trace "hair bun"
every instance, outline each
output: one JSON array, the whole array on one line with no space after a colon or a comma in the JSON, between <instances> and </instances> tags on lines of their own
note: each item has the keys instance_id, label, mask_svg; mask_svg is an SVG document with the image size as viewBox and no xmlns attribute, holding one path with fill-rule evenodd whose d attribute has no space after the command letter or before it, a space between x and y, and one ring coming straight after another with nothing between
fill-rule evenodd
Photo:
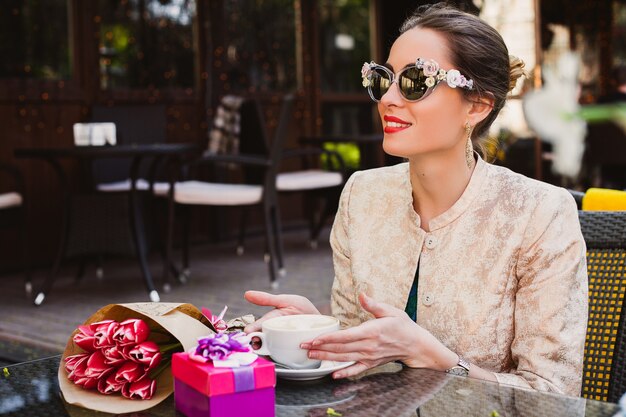
<instances>
[{"instance_id":1,"label":"hair bun","mask_svg":"<svg viewBox=\"0 0 626 417\"><path fill-rule=\"evenodd\" d=\"M513 90L517 84L517 80L522 76L527 78L529 76L524 69L525 63L519 58L513 55L509 55L509 62L510 66L509 75L509 92Z\"/></svg>"}]
</instances>

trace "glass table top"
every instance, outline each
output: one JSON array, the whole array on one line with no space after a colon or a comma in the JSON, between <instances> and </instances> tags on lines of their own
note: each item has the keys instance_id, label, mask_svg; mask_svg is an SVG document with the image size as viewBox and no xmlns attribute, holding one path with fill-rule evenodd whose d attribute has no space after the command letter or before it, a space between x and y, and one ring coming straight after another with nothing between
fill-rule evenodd
<instances>
[{"instance_id":1,"label":"glass table top","mask_svg":"<svg viewBox=\"0 0 626 417\"><path fill-rule=\"evenodd\" d=\"M335 381L327 377L319 380L298 382L279 379L276 388L276 416L328 416L329 407L344 417L365 416L402 416L437 417L462 415L479 417L502 416L568 416L613 416L619 408L616 404L606 403L516 388L468 378L458 377L430 370L403 368L397 364L389 364L356 379ZM41 417L64 416L85 417L110 415L85 409L65 403L61 397L58 386L57 373L60 356L8 366L7 373L0 377L0 416L34 416ZM128 417L184 417L175 411L173 395L159 405L147 411L123 414Z\"/></svg>"}]
</instances>

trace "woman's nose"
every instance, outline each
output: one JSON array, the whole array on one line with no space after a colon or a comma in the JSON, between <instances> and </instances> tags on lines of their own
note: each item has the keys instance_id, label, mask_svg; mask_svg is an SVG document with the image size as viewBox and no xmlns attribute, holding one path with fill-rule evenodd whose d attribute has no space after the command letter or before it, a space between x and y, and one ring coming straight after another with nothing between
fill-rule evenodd
<instances>
[{"instance_id":1,"label":"woman's nose","mask_svg":"<svg viewBox=\"0 0 626 417\"><path fill-rule=\"evenodd\" d=\"M396 105L396 106L401 104L403 99L400 93L397 82L393 82L390 86L388 90L382 95L380 102L387 106L392 105Z\"/></svg>"}]
</instances>

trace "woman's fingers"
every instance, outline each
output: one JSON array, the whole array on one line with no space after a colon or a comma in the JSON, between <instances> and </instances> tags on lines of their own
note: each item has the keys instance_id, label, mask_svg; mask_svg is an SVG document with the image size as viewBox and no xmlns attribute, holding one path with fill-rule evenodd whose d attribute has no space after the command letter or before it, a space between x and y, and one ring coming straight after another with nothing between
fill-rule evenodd
<instances>
[{"instance_id":1,"label":"woman's fingers","mask_svg":"<svg viewBox=\"0 0 626 417\"><path fill-rule=\"evenodd\" d=\"M337 352L314 350L309 350L308 357L312 359L321 360L341 362L358 361L364 359L362 353L357 351L337 353Z\"/></svg>"},{"instance_id":2,"label":"woman's fingers","mask_svg":"<svg viewBox=\"0 0 626 417\"><path fill-rule=\"evenodd\" d=\"M274 317L297 314L320 314L315 307L307 298L301 296L288 294L281 294L277 295L260 291L246 291L244 297L247 301L260 306L274 307L274 310L269 312L253 323L245 327L244 331L248 333L261 330L261 325L264 321Z\"/></svg>"},{"instance_id":3,"label":"woman's fingers","mask_svg":"<svg viewBox=\"0 0 626 417\"><path fill-rule=\"evenodd\" d=\"M277 307L281 300L281 296L261 291L255 291L251 290L245 292L244 297L248 302L258 305L263 306L268 306Z\"/></svg>"},{"instance_id":4,"label":"woman's fingers","mask_svg":"<svg viewBox=\"0 0 626 417\"><path fill-rule=\"evenodd\" d=\"M260 291L249 290L245 292L244 297L246 300L256 305L273 307L277 309L285 309L289 310L289 314L319 314L319 312L312 302L305 297L291 294L278 294L278 295Z\"/></svg>"},{"instance_id":5,"label":"woman's fingers","mask_svg":"<svg viewBox=\"0 0 626 417\"><path fill-rule=\"evenodd\" d=\"M278 310L274 309L264 315L253 323L247 325L244 329L244 333L249 333L258 331L262 331L261 326L263 322L274 317L280 316L285 314Z\"/></svg>"},{"instance_id":6,"label":"woman's fingers","mask_svg":"<svg viewBox=\"0 0 626 417\"><path fill-rule=\"evenodd\" d=\"M323 345L330 344L343 344L362 341L364 340L377 338L377 335L381 333L375 330L376 327L386 325L380 321L382 320L372 320L374 321L366 322L358 326L321 335L311 341L304 343L310 347L302 347L306 349L315 348Z\"/></svg>"},{"instance_id":7,"label":"woman's fingers","mask_svg":"<svg viewBox=\"0 0 626 417\"><path fill-rule=\"evenodd\" d=\"M368 311L372 314L377 318L390 317L399 317L405 314L405 312L390 305L382 302L378 302L373 299L363 292L359 294L359 301L364 310Z\"/></svg>"},{"instance_id":8,"label":"woman's fingers","mask_svg":"<svg viewBox=\"0 0 626 417\"><path fill-rule=\"evenodd\" d=\"M327 343L313 347L309 344L301 344L300 348L309 350L313 349L319 351L324 351L340 353L359 351L365 352L364 345L364 341L356 341L358 342L346 343ZM366 350L369 351L369 349Z\"/></svg>"},{"instance_id":9,"label":"woman's fingers","mask_svg":"<svg viewBox=\"0 0 626 417\"><path fill-rule=\"evenodd\" d=\"M396 355L390 352L383 350L362 349L354 348L349 351L342 351L322 350L312 349L308 351L308 357L312 359L342 362L347 362L351 361L367 363L372 366L398 359Z\"/></svg>"},{"instance_id":10,"label":"woman's fingers","mask_svg":"<svg viewBox=\"0 0 626 417\"><path fill-rule=\"evenodd\" d=\"M348 377L360 374L371 367L361 362L358 362L353 365L335 372L331 375L335 379L339 379Z\"/></svg>"}]
</instances>

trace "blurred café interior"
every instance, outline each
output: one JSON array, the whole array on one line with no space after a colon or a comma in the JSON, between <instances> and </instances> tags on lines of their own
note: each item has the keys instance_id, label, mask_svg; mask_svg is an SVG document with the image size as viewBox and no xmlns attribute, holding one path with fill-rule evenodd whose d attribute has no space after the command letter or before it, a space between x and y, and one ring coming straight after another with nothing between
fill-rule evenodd
<instances>
[{"instance_id":1,"label":"blurred caf\u00e9 interior","mask_svg":"<svg viewBox=\"0 0 626 417\"><path fill-rule=\"evenodd\" d=\"M270 189L250 198L226 196L224 201L158 199L149 207L142 205L139 225L132 210L122 209L120 216L131 217L133 250L142 251L140 235L158 236L164 247L186 248L184 241L199 242L242 241L242 234L268 235L268 246L281 250L268 229L310 228L313 246L320 228L330 226L340 187L352 171L400 162L380 149L381 130L376 108L361 85L359 70L364 61L384 61L401 22L419 5L428 3L422 0L95 0L5 0L0 15L0 119L4 127L0 147L0 165L8 168L0 173L0 193L20 192L22 209L4 222L4 210L0 209L0 273L12 273L24 267L19 235L27 234L29 265L47 268L58 260L62 235L65 254L78 254L89 245L66 231L81 226L89 236L89 219L117 211L112 195L144 201L147 193L166 197L182 166L208 150L216 128L234 119L241 126L235 150L228 144L216 144L223 155L264 155L266 161L241 174L231 166L242 161L224 159L210 167L203 165L195 169L197 183L236 181ZM563 53L574 50L580 57L580 105L600 103L611 98L617 87L616 68L626 65L626 0L461 0L452 2L467 11L480 15L502 33L511 52L524 60L530 76L515 88L512 98L492 132L491 160L531 177L576 189L598 186L626 189L626 135L613 124L588 129L582 169L577 178L563 178L551 171L551 147L526 124L521 103L526 92L542 86L542 68L555 64ZM97 157L92 151L55 153L50 149L79 147L76 123L114 122L117 133L113 141L100 131L101 148L127 147L128 152ZM131 184L108 192L108 202L74 198L79 195L107 194L101 185L125 179L158 179L162 186ZM310 172L342 172L322 185L295 184ZM264 210L251 210L249 218L240 215L230 197L244 204L260 203ZM293 149L318 149L276 161L273 145L279 139L283 158ZM274 179L294 170L303 175L285 176L283 187L266 184L274 169ZM251 101L260 120L244 116L245 104ZM279 258L270 273L280 275L280 254L269 249L271 258ZM191 226L169 227L180 220L174 205ZM240 113L233 116L226 97L233 98ZM154 144L181 145L169 148L149 147ZM184 262L176 276L184 278ZM93 134L86 144L98 145Z\"/></svg>"}]
</instances>

